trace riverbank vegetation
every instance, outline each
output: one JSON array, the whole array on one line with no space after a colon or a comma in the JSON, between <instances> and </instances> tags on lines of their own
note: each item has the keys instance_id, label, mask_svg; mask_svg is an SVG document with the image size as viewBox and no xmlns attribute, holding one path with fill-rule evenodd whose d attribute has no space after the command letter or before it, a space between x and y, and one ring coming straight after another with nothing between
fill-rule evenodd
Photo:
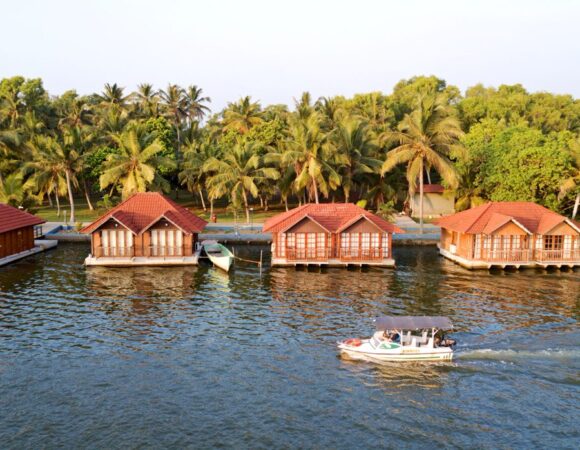
<instances>
[{"instance_id":1,"label":"riverbank vegetation","mask_svg":"<svg viewBox=\"0 0 580 450\"><path fill-rule=\"evenodd\" d=\"M79 219L75 205L83 203L82 220L90 216L95 207L107 208L136 192L159 189L183 199L183 192L210 216L216 211L241 211L249 222L251 209L266 213L272 204L282 208L306 202L355 201L380 212L402 209L410 194L421 190L424 183L440 183L456 194L458 211L488 201L534 201L562 213L575 216L580 199L580 102L571 96L528 92L520 85L494 87L474 86L461 93L459 89L436 77L417 77L400 81L389 95L381 92L313 99L306 91L291 105L263 105L248 96L229 104L221 111L211 114L211 99L197 86L182 87L172 84L161 90L143 83L132 93L116 84L106 84L100 93L80 96L73 90L51 97L40 80L17 76L0 80L0 201L61 218L65 208L72 222Z\"/></svg>"}]
</instances>

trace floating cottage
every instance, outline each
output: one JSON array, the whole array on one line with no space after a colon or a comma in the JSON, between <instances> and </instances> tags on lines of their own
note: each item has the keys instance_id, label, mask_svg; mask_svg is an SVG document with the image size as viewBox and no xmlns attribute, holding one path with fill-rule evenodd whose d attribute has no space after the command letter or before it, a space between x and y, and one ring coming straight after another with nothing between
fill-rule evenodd
<instances>
[{"instance_id":1,"label":"floating cottage","mask_svg":"<svg viewBox=\"0 0 580 450\"><path fill-rule=\"evenodd\" d=\"M580 265L580 229L579 224L546 208L531 202L493 202L439 219L437 224L441 226L440 253L447 258L467 268L474 269L486 269L494 267L504 268L508 266L518 267L572 267Z\"/></svg>"},{"instance_id":2,"label":"floating cottage","mask_svg":"<svg viewBox=\"0 0 580 450\"><path fill-rule=\"evenodd\" d=\"M198 263L199 253L196 249L198 235L208 223L162 194L152 192L135 194L80 231L91 235L91 253L85 260L86 266L194 265Z\"/></svg>"},{"instance_id":3,"label":"floating cottage","mask_svg":"<svg viewBox=\"0 0 580 450\"><path fill-rule=\"evenodd\" d=\"M333 203L329 204L307 204L271 218L264 223L263 231L272 233L272 266L322 265L331 266L368 265L390 267L396 265L392 256L392 233L404 233L404 231L378 216L350 203Z\"/></svg>"},{"instance_id":4,"label":"floating cottage","mask_svg":"<svg viewBox=\"0 0 580 450\"><path fill-rule=\"evenodd\" d=\"M42 236L41 224L46 222L42 219L29 213L4 204L0 204L0 266L1 266L58 245L56 241L41 241L36 239Z\"/></svg>"}]
</instances>

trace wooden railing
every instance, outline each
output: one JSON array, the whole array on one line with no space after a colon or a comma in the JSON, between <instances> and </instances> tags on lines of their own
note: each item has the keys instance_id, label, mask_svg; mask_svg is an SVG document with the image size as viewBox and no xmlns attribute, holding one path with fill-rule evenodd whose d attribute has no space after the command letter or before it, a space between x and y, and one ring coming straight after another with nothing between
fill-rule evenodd
<instances>
[{"instance_id":1,"label":"wooden railing","mask_svg":"<svg viewBox=\"0 0 580 450\"><path fill-rule=\"evenodd\" d=\"M340 251L340 259L344 261L359 261L380 260L384 259L388 257L388 249L379 248L363 249L359 248L355 249L354 248L346 249L342 248Z\"/></svg>"},{"instance_id":2,"label":"wooden railing","mask_svg":"<svg viewBox=\"0 0 580 450\"><path fill-rule=\"evenodd\" d=\"M304 260L315 261L325 261L329 259L329 255L330 253L328 248L302 248L298 249L286 248L285 251L286 255L285 258L290 261Z\"/></svg>"},{"instance_id":3,"label":"wooden railing","mask_svg":"<svg viewBox=\"0 0 580 450\"><path fill-rule=\"evenodd\" d=\"M149 246L149 251L148 256L153 257L164 257L179 256L183 256L183 246Z\"/></svg>"},{"instance_id":4,"label":"wooden railing","mask_svg":"<svg viewBox=\"0 0 580 450\"><path fill-rule=\"evenodd\" d=\"M307 260L310 261L325 261L331 258L337 258L343 261L369 261L380 260L388 258L388 249L375 248L371 249L337 249L337 251L327 248L301 248L299 249L285 248L285 256L281 256L289 261Z\"/></svg>"},{"instance_id":5,"label":"wooden railing","mask_svg":"<svg viewBox=\"0 0 580 450\"><path fill-rule=\"evenodd\" d=\"M556 250L535 250L535 260L543 262L550 261L580 261L580 249L560 249Z\"/></svg>"},{"instance_id":6,"label":"wooden railing","mask_svg":"<svg viewBox=\"0 0 580 450\"><path fill-rule=\"evenodd\" d=\"M487 261L510 262L528 262L531 258L531 251L528 249L509 249L507 250L489 250L485 251L482 255L482 259Z\"/></svg>"},{"instance_id":7,"label":"wooden railing","mask_svg":"<svg viewBox=\"0 0 580 450\"><path fill-rule=\"evenodd\" d=\"M134 256L134 247L106 247L100 246L96 248L96 257L130 257Z\"/></svg>"},{"instance_id":8,"label":"wooden railing","mask_svg":"<svg viewBox=\"0 0 580 450\"><path fill-rule=\"evenodd\" d=\"M513 250L484 250L482 253L480 258L476 257L472 259L490 262L502 262L506 263L513 262L523 262L536 261L541 262L576 261L580 261L580 249L574 249L542 250L520 249L515 249Z\"/></svg>"}]
</instances>

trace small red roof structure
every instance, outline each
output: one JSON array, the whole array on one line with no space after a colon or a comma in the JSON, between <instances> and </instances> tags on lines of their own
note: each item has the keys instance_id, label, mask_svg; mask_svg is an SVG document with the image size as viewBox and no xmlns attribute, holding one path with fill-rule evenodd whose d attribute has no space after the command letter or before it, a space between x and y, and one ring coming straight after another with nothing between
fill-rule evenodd
<instances>
[{"instance_id":1,"label":"small red roof structure","mask_svg":"<svg viewBox=\"0 0 580 450\"><path fill-rule=\"evenodd\" d=\"M146 193L136 193L89 225L81 230L82 233L90 234L96 230L108 220L113 219L123 226L137 235L142 233L162 218L166 219L187 234L200 233L208 223L184 207L176 203L172 200L157 192L148 192Z\"/></svg>"},{"instance_id":2,"label":"small red roof structure","mask_svg":"<svg viewBox=\"0 0 580 450\"><path fill-rule=\"evenodd\" d=\"M425 184L424 187L424 193L442 193L446 190L445 189L442 185L436 184Z\"/></svg>"},{"instance_id":3,"label":"small red roof structure","mask_svg":"<svg viewBox=\"0 0 580 450\"><path fill-rule=\"evenodd\" d=\"M436 223L443 228L453 231L468 234L489 234L509 222L513 222L529 234L545 234L561 223L566 222L578 230L577 225L569 219L533 202L491 202L486 204L439 219Z\"/></svg>"},{"instance_id":4,"label":"small red roof structure","mask_svg":"<svg viewBox=\"0 0 580 450\"><path fill-rule=\"evenodd\" d=\"M307 204L278 215L267 220L264 224L263 231L268 232L283 232L302 220L307 217L314 221L327 231L332 233L339 232L357 221L363 217L368 220L386 233L404 233L404 230L376 215L362 208L351 203L327 203L325 204Z\"/></svg>"},{"instance_id":5,"label":"small red roof structure","mask_svg":"<svg viewBox=\"0 0 580 450\"><path fill-rule=\"evenodd\" d=\"M25 227L37 225L45 223L45 220L26 212L5 204L0 204L0 233L3 233Z\"/></svg>"}]
</instances>

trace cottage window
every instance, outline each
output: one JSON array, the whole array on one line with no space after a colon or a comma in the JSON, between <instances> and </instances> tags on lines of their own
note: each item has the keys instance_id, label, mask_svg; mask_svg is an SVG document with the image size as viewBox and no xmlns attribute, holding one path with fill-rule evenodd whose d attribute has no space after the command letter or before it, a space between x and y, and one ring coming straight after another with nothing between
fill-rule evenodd
<instances>
[{"instance_id":1,"label":"cottage window","mask_svg":"<svg viewBox=\"0 0 580 450\"><path fill-rule=\"evenodd\" d=\"M286 241L286 235L285 233L281 233L279 236L279 242L278 253L280 257L285 257Z\"/></svg>"},{"instance_id":2,"label":"cottage window","mask_svg":"<svg viewBox=\"0 0 580 450\"><path fill-rule=\"evenodd\" d=\"M294 236L296 236L296 248L299 249L304 249L305 247L305 234L303 233L298 233Z\"/></svg>"},{"instance_id":3,"label":"cottage window","mask_svg":"<svg viewBox=\"0 0 580 450\"><path fill-rule=\"evenodd\" d=\"M316 233L307 233L306 237L307 239L307 251L306 256L309 258L314 258L316 255Z\"/></svg>"},{"instance_id":4,"label":"cottage window","mask_svg":"<svg viewBox=\"0 0 580 450\"><path fill-rule=\"evenodd\" d=\"M322 258L326 257L326 237L325 233L318 233L317 238L317 257Z\"/></svg>"},{"instance_id":5,"label":"cottage window","mask_svg":"<svg viewBox=\"0 0 580 450\"><path fill-rule=\"evenodd\" d=\"M476 259L480 258L481 254L482 242L482 235L477 234L475 238L474 249L474 258Z\"/></svg>"},{"instance_id":6,"label":"cottage window","mask_svg":"<svg viewBox=\"0 0 580 450\"><path fill-rule=\"evenodd\" d=\"M383 258L389 257L389 236L387 233L383 233L382 240L382 248Z\"/></svg>"},{"instance_id":7,"label":"cottage window","mask_svg":"<svg viewBox=\"0 0 580 450\"><path fill-rule=\"evenodd\" d=\"M547 235L545 236L544 237L544 250L562 250L563 246L563 236L559 235Z\"/></svg>"}]
</instances>

